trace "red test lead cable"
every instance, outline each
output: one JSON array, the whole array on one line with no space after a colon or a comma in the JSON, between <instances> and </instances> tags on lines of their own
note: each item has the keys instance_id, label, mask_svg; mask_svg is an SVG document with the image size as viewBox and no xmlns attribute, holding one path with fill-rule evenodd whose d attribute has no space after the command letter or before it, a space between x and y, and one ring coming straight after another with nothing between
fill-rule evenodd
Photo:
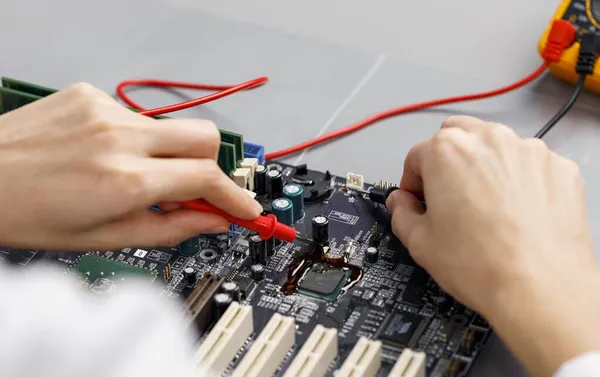
<instances>
[{"instance_id":1,"label":"red test lead cable","mask_svg":"<svg viewBox=\"0 0 600 377\"><path fill-rule=\"evenodd\" d=\"M264 240L274 238L288 242L293 242L296 237L296 232L294 228L278 221L275 215L271 214L264 216L260 216L254 220L245 220L234 217L202 199L190 201L176 202L183 207L201 212L211 213L225 218L231 223L235 224L255 232Z\"/></svg>"},{"instance_id":2,"label":"red test lead cable","mask_svg":"<svg viewBox=\"0 0 600 377\"><path fill-rule=\"evenodd\" d=\"M480 93L439 99L404 106L388 110L371 116L350 126L340 129L305 142L279 151L268 153L264 156L267 160L271 160L293 154L322 143L350 134L384 119L408 113L439 106L457 103L484 99L504 94L522 87L528 84L538 78L544 73L551 63L559 60L564 50L572 45L575 40L575 29L573 25L567 21L563 20L556 20L550 29L547 42L542 54L545 61L533 72L524 78L510 85L498 89Z\"/></svg>"},{"instance_id":3,"label":"red test lead cable","mask_svg":"<svg viewBox=\"0 0 600 377\"><path fill-rule=\"evenodd\" d=\"M483 99L501 95L521 87L531 82L540 76L545 72L549 65L545 61L538 69L523 79L511 85L492 91L481 93L440 99L413 104L388 110L371 116L350 126L329 133L297 145L279 151L268 153L264 156L268 160L275 159L296 153L316 145L350 134L384 119L437 106Z\"/></svg>"},{"instance_id":4,"label":"red test lead cable","mask_svg":"<svg viewBox=\"0 0 600 377\"><path fill-rule=\"evenodd\" d=\"M263 85L268 81L268 77L259 77L259 78L248 81L241 84L230 86L198 84L172 81L149 79L132 79L124 81L118 84L116 91L119 97L128 105L135 109L140 110L142 115L155 116L169 113L193 107L210 102L241 91L253 89ZM142 107L130 99L125 92L126 87L138 86L160 87L203 90L216 91L214 93L188 101L158 108L146 110Z\"/></svg>"}]
</instances>

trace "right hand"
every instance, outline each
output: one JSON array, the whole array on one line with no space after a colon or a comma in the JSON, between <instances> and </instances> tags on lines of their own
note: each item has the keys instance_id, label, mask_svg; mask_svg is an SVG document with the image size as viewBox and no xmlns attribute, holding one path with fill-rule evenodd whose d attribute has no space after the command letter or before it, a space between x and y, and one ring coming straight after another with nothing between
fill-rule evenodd
<instances>
[{"instance_id":1,"label":"right hand","mask_svg":"<svg viewBox=\"0 0 600 377\"><path fill-rule=\"evenodd\" d=\"M577 290L576 281L596 282L598 275L586 210L584 182L576 164L554 153L540 139L522 139L510 128L468 117L452 117L443 123L442 129L426 141L414 147L407 156L400 188L391 194L387 204L393 215L392 222L393 230L404 243L417 263L423 266L446 291L471 308L480 312L497 325L513 314L510 310L532 311L544 307L544 316L557 305L572 305L557 298L573 297L571 290ZM423 197L428 205L426 211L419 202ZM558 318L550 318L548 326L554 326ZM524 331L533 331L530 323Z\"/></svg>"}]
</instances>

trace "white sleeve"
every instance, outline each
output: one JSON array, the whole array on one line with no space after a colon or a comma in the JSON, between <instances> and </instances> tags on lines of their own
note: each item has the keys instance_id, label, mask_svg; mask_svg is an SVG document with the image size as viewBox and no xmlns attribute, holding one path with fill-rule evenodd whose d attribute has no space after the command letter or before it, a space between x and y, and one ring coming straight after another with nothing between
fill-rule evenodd
<instances>
[{"instance_id":1,"label":"white sleeve","mask_svg":"<svg viewBox=\"0 0 600 377\"><path fill-rule=\"evenodd\" d=\"M198 377L191 362L194 349L192 335L186 328L181 310L173 299L159 300L155 291L134 282L118 285L116 294L109 296L96 296L81 289L75 279L65 276L64 270L41 266L26 268L14 268L0 265L0 353L0 376L37 377L41 376L52 377L130 377L134 376L155 377L173 376L182 377Z\"/></svg>"},{"instance_id":2,"label":"white sleeve","mask_svg":"<svg viewBox=\"0 0 600 377\"><path fill-rule=\"evenodd\" d=\"M600 377L600 351L597 351L584 354L565 363L561 367L553 377Z\"/></svg>"}]
</instances>

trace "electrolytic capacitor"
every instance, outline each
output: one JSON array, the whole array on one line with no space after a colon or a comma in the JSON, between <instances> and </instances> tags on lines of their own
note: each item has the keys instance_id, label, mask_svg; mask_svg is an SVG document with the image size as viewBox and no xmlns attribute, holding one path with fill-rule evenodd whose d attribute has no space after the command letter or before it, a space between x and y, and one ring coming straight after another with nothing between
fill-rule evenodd
<instances>
[{"instance_id":1,"label":"electrolytic capacitor","mask_svg":"<svg viewBox=\"0 0 600 377\"><path fill-rule=\"evenodd\" d=\"M272 210L273 214L277 217L278 221L287 225L292 226L294 222L294 218L293 205L291 200L287 198L284 197L276 199L272 202Z\"/></svg>"},{"instance_id":2,"label":"electrolytic capacitor","mask_svg":"<svg viewBox=\"0 0 600 377\"><path fill-rule=\"evenodd\" d=\"M267 191L267 168L263 165L258 165L255 170L254 177L254 192L258 195L265 195Z\"/></svg>"},{"instance_id":3,"label":"electrolytic capacitor","mask_svg":"<svg viewBox=\"0 0 600 377\"><path fill-rule=\"evenodd\" d=\"M183 275L184 281L187 286L194 286L197 280L197 275L195 269L192 267L186 267L183 271Z\"/></svg>"},{"instance_id":4,"label":"electrolytic capacitor","mask_svg":"<svg viewBox=\"0 0 600 377\"><path fill-rule=\"evenodd\" d=\"M196 236L186 240L180 243L177 248L179 252L183 255L189 256L197 254L200 250L200 241L199 237Z\"/></svg>"},{"instance_id":5,"label":"electrolytic capacitor","mask_svg":"<svg viewBox=\"0 0 600 377\"><path fill-rule=\"evenodd\" d=\"M329 221L325 216L319 215L312 218L312 237L314 242L321 243L327 243L329 240Z\"/></svg>"},{"instance_id":6,"label":"electrolytic capacitor","mask_svg":"<svg viewBox=\"0 0 600 377\"><path fill-rule=\"evenodd\" d=\"M272 237L272 238L269 239L265 241L265 245L267 256L268 257L270 257L274 255L275 251L275 245L276 239Z\"/></svg>"},{"instance_id":7,"label":"electrolytic capacitor","mask_svg":"<svg viewBox=\"0 0 600 377\"><path fill-rule=\"evenodd\" d=\"M374 247L368 247L366 251L365 252L365 260L370 263L374 263L377 262L378 258L378 249Z\"/></svg>"},{"instance_id":8,"label":"electrolytic capacitor","mask_svg":"<svg viewBox=\"0 0 600 377\"><path fill-rule=\"evenodd\" d=\"M250 236L249 241L249 252L251 260L255 263L266 264L267 258L267 254L266 245L265 241L261 239L257 234Z\"/></svg>"},{"instance_id":9,"label":"electrolytic capacitor","mask_svg":"<svg viewBox=\"0 0 600 377\"><path fill-rule=\"evenodd\" d=\"M220 286L222 292L225 293L229 294L232 298L233 301L237 301L237 302L241 301L241 292L238 284L232 281L228 281L223 283L222 282L221 288Z\"/></svg>"},{"instance_id":10,"label":"electrolytic capacitor","mask_svg":"<svg viewBox=\"0 0 600 377\"><path fill-rule=\"evenodd\" d=\"M304 217L304 190L302 186L298 184L294 183L289 183L283 187L283 196L291 200L293 207L294 219L294 223Z\"/></svg>"},{"instance_id":11,"label":"electrolytic capacitor","mask_svg":"<svg viewBox=\"0 0 600 377\"><path fill-rule=\"evenodd\" d=\"M220 233L222 234L218 234L216 237L217 242L225 242L229 245L231 241L231 239L228 233Z\"/></svg>"},{"instance_id":12,"label":"electrolytic capacitor","mask_svg":"<svg viewBox=\"0 0 600 377\"><path fill-rule=\"evenodd\" d=\"M214 317L215 321L219 320L225 312L233 300L229 294L225 293L218 293L213 296L214 310Z\"/></svg>"},{"instance_id":13,"label":"electrolytic capacitor","mask_svg":"<svg viewBox=\"0 0 600 377\"><path fill-rule=\"evenodd\" d=\"M264 279L265 277L265 267L261 264L255 264L251 266L251 272L252 276L255 281L260 281Z\"/></svg>"},{"instance_id":14,"label":"electrolytic capacitor","mask_svg":"<svg viewBox=\"0 0 600 377\"><path fill-rule=\"evenodd\" d=\"M269 198L274 199L281 197L282 193L283 185L283 177L280 171L276 170L270 170L266 172L267 186L267 193Z\"/></svg>"}]
</instances>

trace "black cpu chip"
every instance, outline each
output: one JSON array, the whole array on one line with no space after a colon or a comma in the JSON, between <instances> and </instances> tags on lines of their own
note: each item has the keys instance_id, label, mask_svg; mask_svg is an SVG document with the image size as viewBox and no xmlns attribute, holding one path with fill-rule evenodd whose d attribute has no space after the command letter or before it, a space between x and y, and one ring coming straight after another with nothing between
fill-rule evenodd
<instances>
[{"instance_id":1,"label":"black cpu chip","mask_svg":"<svg viewBox=\"0 0 600 377\"><path fill-rule=\"evenodd\" d=\"M378 339L391 346L402 347L409 345L414 336L416 331L420 328L423 318L416 314L404 312L400 313L391 313L382 325L376 337Z\"/></svg>"},{"instance_id":2,"label":"black cpu chip","mask_svg":"<svg viewBox=\"0 0 600 377\"><path fill-rule=\"evenodd\" d=\"M331 301L335 300L340 292L348 276L348 272L341 269L335 268L321 264L315 264L307 273L303 279L299 283L298 287L300 293L314 297Z\"/></svg>"}]
</instances>

